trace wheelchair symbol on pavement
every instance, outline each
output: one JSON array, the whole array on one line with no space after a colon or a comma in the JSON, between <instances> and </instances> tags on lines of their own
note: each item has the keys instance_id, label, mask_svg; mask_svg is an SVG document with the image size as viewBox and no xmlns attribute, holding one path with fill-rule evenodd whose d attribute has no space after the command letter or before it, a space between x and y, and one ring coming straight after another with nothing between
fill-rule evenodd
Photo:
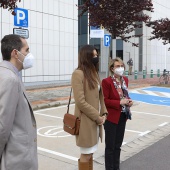
<instances>
[{"instance_id":1,"label":"wheelchair symbol on pavement","mask_svg":"<svg viewBox=\"0 0 170 170\"><path fill-rule=\"evenodd\" d=\"M37 134L40 136L52 138L61 137L68 137L72 135L70 135L65 132L64 133L63 127L55 126L46 126L44 127L38 128L37 130Z\"/></svg>"},{"instance_id":2,"label":"wheelchair symbol on pavement","mask_svg":"<svg viewBox=\"0 0 170 170\"><path fill-rule=\"evenodd\" d=\"M153 99L153 101L157 101L163 103L170 103L170 100L157 100Z\"/></svg>"}]
</instances>

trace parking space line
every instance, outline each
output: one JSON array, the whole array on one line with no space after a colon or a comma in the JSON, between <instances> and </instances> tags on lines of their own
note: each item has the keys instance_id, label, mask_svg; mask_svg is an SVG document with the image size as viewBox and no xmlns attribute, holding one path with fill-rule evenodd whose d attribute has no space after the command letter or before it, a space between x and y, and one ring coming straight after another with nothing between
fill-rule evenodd
<instances>
[{"instance_id":1,"label":"parking space line","mask_svg":"<svg viewBox=\"0 0 170 170\"><path fill-rule=\"evenodd\" d=\"M43 112L51 110L54 110L59 108L63 108L67 107L67 105L63 105L61 106L53 107L39 110L33 112L36 113ZM76 105L74 104L70 104L70 106Z\"/></svg>"},{"instance_id":2,"label":"parking space line","mask_svg":"<svg viewBox=\"0 0 170 170\"><path fill-rule=\"evenodd\" d=\"M49 117L50 117L58 119L64 119L62 117L54 116L46 114L36 113L33 114L44 116Z\"/></svg>"},{"instance_id":3,"label":"parking space line","mask_svg":"<svg viewBox=\"0 0 170 170\"><path fill-rule=\"evenodd\" d=\"M159 95L152 91L144 90L143 90L146 94L154 96L159 96Z\"/></svg>"},{"instance_id":4,"label":"parking space line","mask_svg":"<svg viewBox=\"0 0 170 170\"><path fill-rule=\"evenodd\" d=\"M139 135L139 136L143 136L151 132L152 131L146 131L140 134Z\"/></svg>"},{"instance_id":5,"label":"parking space line","mask_svg":"<svg viewBox=\"0 0 170 170\"><path fill-rule=\"evenodd\" d=\"M135 93L139 94L141 93L137 90L130 90L130 93Z\"/></svg>"},{"instance_id":6,"label":"parking space line","mask_svg":"<svg viewBox=\"0 0 170 170\"><path fill-rule=\"evenodd\" d=\"M158 126L162 127L166 125L167 124L169 123L167 122L165 122L161 124Z\"/></svg>"},{"instance_id":7,"label":"parking space line","mask_svg":"<svg viewBox=\"0 0 170 170\"><path fill-rule=\"evenodd\" d=\"M122 145L128 144L127 143L127 142L123 142Z\"/></svg>"},{"instance_id":8,"label":"parking space line","mask_svg":"<svg viewBox=\"0 0 170 170\"><path fill-rule=\"evenodd\" d=\"M162 115L151 113L144 112L134 111L133 109L132 113L133 112L141 114L144 114L153 116L157 116L170 118L170 116L166 115Z\"/></svg>"},{"instance_id":9,"label":"parking space line","mask_svg":"<svg viewBox=\"0 0 170 170\"><path fill-rule=\"evenodd\" d=\"M170 98L170 93L165 92L161 92L163 95L169 98Z\"/></svg>"},{"instance_id":10,"label":"parking space line","mask_svg":"<svg viewBox=\"0 0 170 170\"><path fill-rule=\"evenodd\" d=\"M71 160L76 161L78 161L78 158L64 154L54 151L47 149L39 147L38 146L38 150L48 153L58 156Z\"/></svg>"},{"instance_id":11,"label":"parking space line","mask_svg":"<svg viewBox=\"0 0 170 170\"><path fill-rule=\"evenodd\" d=\"M143 132L131 130L125 129L125 131L127 131L137 133L143 133Z\"/></svg>"},{"instance_id":12,"label":"parking space line","mask_svg":"<svg viewBox=\"0 0 170 170\"><path fill-rule=\"evenodd\" d=\"M143 136L150 132L151 131L147 131L143 132L131 130L125 129L125 131L127 131L135 133L139 133L139 136Z\"/></svg>"}]
</instances>

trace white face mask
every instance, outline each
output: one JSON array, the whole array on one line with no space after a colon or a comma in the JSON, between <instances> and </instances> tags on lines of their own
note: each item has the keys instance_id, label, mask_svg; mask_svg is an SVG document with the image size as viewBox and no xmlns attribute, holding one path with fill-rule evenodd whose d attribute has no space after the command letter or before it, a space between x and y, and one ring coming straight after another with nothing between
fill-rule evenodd
<instances>
[{"instance_id":1,"label":"white face mask","mask_svg":"<svg viewBox=\"0 0 170 170\"><path fill-rule=\"evenodd\" d=\"M29 68L33 67L34 61L34 56L30 53L29 53L25 56L20 52L18 50L19 53L25 57L23 62L18 59L23 65L23 68L24 70Z\"/></svg>"},{"instance_id":2,"label":"white face mask","mask_svg":"<svg viewBox=\"0 0 170 170\"><path fill-rule=\"evenodd\" d=\"M114 73L120 76L122 76L124 72L124 67L118 67L120 68L116 68L114 71Z\"/></svg>"}]
</instances>

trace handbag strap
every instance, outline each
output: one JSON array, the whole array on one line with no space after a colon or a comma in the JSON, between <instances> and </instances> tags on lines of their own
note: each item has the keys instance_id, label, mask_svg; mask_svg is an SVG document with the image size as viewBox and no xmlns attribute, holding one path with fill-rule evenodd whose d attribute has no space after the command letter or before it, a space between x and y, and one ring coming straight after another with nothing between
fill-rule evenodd
<instances>
[{"instance_id":1,"label":"handbag strap","mask_svg":"<svg viewBox=\"0 0 170 170\"><path fill-rule=\"evenodd\" d=\"M72 86L70 92L69 101L67 107L67 113L69 113L69 108L71 100L72 88ZM84 80L83 84L84 88L84 93L86 89L86 82L85 84L86 78L84 76Z\"/></svg>"}]
</instances>

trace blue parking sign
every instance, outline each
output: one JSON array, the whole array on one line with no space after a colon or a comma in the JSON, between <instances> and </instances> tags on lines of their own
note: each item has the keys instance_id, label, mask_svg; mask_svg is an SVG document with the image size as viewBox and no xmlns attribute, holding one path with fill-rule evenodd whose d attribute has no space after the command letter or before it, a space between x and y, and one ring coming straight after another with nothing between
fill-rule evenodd
<instances>
[{"instance_id":1,"label":"blue parking sign","mask_svg":"<svg viewBox=\"0 0 170 170\"><path fill-rule=\"evenodd\" d=\"M14 10L16 14L14 17L14 26L24 27L28 27L28 10L20 8L15 8L15 10Z\"/></svg>"},{"instance_id":2,"label":"blue parking sign","mask_svg":"<svg viewBox=\"0 0 170 170\"><path fill-rule=\"evenodd\" d=\"M104 38L104 46L110 46L111 39L111 35L106 35L105 33Z\"/></svg>"}]
</instances>

